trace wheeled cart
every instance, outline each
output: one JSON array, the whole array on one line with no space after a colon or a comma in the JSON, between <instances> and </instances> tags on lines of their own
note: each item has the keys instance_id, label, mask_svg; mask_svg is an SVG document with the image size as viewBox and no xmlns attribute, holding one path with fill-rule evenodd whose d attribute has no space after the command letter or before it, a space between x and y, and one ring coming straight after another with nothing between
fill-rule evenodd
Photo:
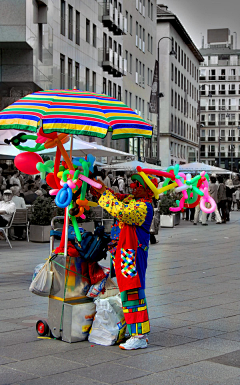
<instances>
[{"instance_id":1,"label":"wheeled cart","mask_svg":"<svg viewBox=\"0 0 240 385\"><path fill-rule=\"evenodd\" d=\"M49 297L48 312L48 322L43 320L39 320L36 325L37 333L41 336L47 335L61 339L66 342L74 342L86 339L95 313L95 305L92 298L85 297L90 286L90 282L87 276L87 263L81 257L75 257L65 256L59 253L51 256L51 271L53 271L53 281ZM53 250L54 244L54 239L51 239L50 246ZM51 238L54 237L54 232L51 232ZM52 221L52 228L53 226L54 221Z\"/></svg>"}]
</instances>

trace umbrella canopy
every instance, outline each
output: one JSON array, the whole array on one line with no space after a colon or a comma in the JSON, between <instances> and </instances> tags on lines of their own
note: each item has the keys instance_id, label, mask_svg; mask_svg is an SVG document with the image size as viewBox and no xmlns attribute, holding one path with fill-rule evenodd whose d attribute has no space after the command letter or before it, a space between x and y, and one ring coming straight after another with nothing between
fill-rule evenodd
<instances>
[{"instance_id":1,"label":"umbrella canopy","mask_svg":"<svg viewBox=\"0 0 240 385\"><path fill-rule=\"evenodd\" d=\"M179 170L185 172L198 172L205 171L211 174L211 173L220 174L232 174L232 172L228 170L221 168L213 166L203 163L195 162L191 162L193 163L190 163L182 165L179 166Z\"/></svg>"},{"instance_id":2,"label":"umbrella canopy","mask_svg":"<svg viewBox=\"0 0 240 385\"><path fill-rule=\"evenodd\" d=\"M0 159L12 159L16 156L22 152L15 147L11 145L5 145L0 144Z\"/></svg>"},{"instance_id":3,"label":"umbrella canopy","mask_svg":"<svg viewBox=\"0 0 240 385\"><path fill-rule=\"evenodd\" d=\"M127 162L112 164L113 165L108 165L103 168L108 169L110 169L120 171L134 171L139 166L143 168L147 168L159 170L163 170L163 168L147 163L142 162L136 160Z\"/></svg>"},{"instance_id":4,"label":"umbrella canopy","mask_svg":"<svg viewBox=\"0 0 240 385\"><path fill-rule=\"evenodd\" d=\"M0 129L13 129L37 132L41 120L44 133L59 132L71 134L93 136L103 138L106 136L109 128L113 131L112 139L117 139L135 137L142 137L151 138L152 134L152 126L131 109L123 103L107 95L88 92L83 92L76 90L48 90L44 91L39 91L28 95L9 106L0 112Z\"/></svg>"},{"instance_id":5,"label":"umbrella canopy","mask_svg":"<svg viewBox=\"0 0 240 385\"><path fill-rule=\"evenodd\" d=\"M131 154L121 151L106 147L102 145L100 145L95 142L91 142L91 143L84 141L79 138L75 138L73 143L72 154L75 156L84 156L90 154L91 154L96 157L120 156L124 156L127 157L131 156ZM45 150L40 154L42 155L46 154L47 155L55 155L56 151L55 147L52 149ZM69 142L64 145L66 151L70 151L70 142Z\"/></svg>"}]
</instances>

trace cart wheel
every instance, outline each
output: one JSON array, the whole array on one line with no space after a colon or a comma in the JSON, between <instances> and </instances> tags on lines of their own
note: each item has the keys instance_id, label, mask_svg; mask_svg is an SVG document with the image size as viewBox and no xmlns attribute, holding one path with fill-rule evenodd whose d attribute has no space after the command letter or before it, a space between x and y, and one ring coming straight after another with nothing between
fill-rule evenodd
<instances>
[{"instance_id":1,"label":"cart wheel","mask_svg":"<svg viewBox=\"0 0 240 385\"><path fill-rule=\"evenodd\" d=\"M39 320L38 322L37 320L36 326L36 330L38 334L38 335L43 336L47 335L49 331L49 327L46 321L44 320Z\"/></svg>"}]
</instances>

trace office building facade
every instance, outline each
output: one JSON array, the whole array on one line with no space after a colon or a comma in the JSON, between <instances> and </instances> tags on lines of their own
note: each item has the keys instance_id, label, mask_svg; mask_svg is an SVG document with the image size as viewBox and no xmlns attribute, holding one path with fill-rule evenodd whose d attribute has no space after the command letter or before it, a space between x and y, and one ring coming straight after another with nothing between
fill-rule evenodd
<instances>
[{"instance_id":1,"label":"office building facade","mask_svg":"<svg viewBox=\"0 0 240 385\"><path fill-rule=\"evenodd\" d=\"M155 54L155 44L156 0L109 0L99 2L95 0L20 0L16 1L2 0L0 7L0 24L1 28L0 45L1 54L0 59L0 110L29 93L44 89L70 89L74 88L107 94L125 102L133 109L154 125L154 117L148 114L148 101L150 96L152 71L154 66ZM147 150L152 158L151 143L140 139L134 142L130 140L111 141L109 134L103 143L124 150L128 150L140 156L145 156ZM148 71L150 75L146 81Z\"/></svg>"},{"instance_id":2,"label":"office building facade","mask_svg":"<svg viewBox=\"0 0 240 385\"><path fill-rule=\"evenodd\" d=\"M169 11L167 6L163 5L157 5L157 36L156 41L159 42L160 60L159 64L160 82L160 93L164 95L160 99L160 153L161 165L166 167L177 163L182 164L194 161L198 159L198 134L197 129L198 125L197 116L199 92L198 94L199 80L199 65L203 59L201 54L194 44L176 15ZM172 49L175 51L176 55L169 54Z\"/></svg>"},{"instance_id":3,"label":"office building facade","mask_svg":"<svg viewBox=\"0 0 240 385\"><path fill-rule=\"evenodd\" d=\"M204 61L201 66L200 71L200 98L201 103L200 112L200 158L203 162L239 172L240 162L240 50L236 46L236 41L230 33L230 29L218 29L208 30L208 39L206 48L203 46L200 51L204 57Z\"/></svg>"}]
</instances>

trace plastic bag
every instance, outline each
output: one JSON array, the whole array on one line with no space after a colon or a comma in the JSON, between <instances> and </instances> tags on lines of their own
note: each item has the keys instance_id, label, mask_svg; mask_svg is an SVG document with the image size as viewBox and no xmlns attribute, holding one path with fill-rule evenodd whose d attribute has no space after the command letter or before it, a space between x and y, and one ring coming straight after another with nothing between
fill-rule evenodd
<instances>
[{"instance_id":1,"label":"plastic bag","mask_svg":"<svg viewBox=\"0 0 240 385\"><path fill-rule=\"evenodd\" d=\"M96 307L96 313L89 336L89 342L107 346L112 345L117 342L119 342L124 338L126 330L126 324L122 308L121 300L119 296L115 296L104 299L99 299L99 298L95 301Z\"/></svg>"},{"instance_id":2,"label":"plastic bag","mask_svg":"<svg viewBox=\"0 0 240 385\"><path fill-rule=\"evenodd\" d=\"M105 276L102 280L91 286L86 296L90 298L94 298L98 297L98 295L104 290L110 271L110 269L105 267L101 266L103 273L104 271Z\"/></svg>"},{"instance_id":3,"label":"plastic bag","mask_svg":"<svg viewBox=\"0 0 240 385\"><path fill-rule=\"evenodd\" d=\"M64 303L63 331L63 340L69 342L73 342L82 341L87 339L91 328L94 316L96 312L96 306L94 302L89 303L77 304L72 305ZM71 318L70 316L71 313Z\"/></svg>"},{"instance_id":4,"label":"plastic bag","mask_svg":"<svg viewBox=\"0 0 240 385\"><path fill-rule=\"evenodd\" d=\"M40 270L43 268L44 264L45 263L40 263L42 264L38 264L35 268L33 274L32 280L34 280L34 279Z\"/></svg>"},{"instance_id":5,"label":"plastic bag","mask_svg":"<svg viewBox=\"0 0 240 385\"><path fill-rule=\"evenodd\" d=\"M47 261L43 266L39 272L37 274L33 280L29 288L29 292L30 291L37 295L42 296L49 296L52 284L53 277L53 273L54 272L50 271L50 267L49 260L47 260Z\"/></svg>"},{"instance_id":6,"label":"plastic bag","mask_svg":"<svg viewBox=\"0 0 240 385\"><path fill-rule=\"evenodd\" d=\"M99 296L101 299L110 297L119 294L119 289L117 284L109 277L108 277L105 285L104 292L102 291Z\"/></svg>"}]
</instances>

